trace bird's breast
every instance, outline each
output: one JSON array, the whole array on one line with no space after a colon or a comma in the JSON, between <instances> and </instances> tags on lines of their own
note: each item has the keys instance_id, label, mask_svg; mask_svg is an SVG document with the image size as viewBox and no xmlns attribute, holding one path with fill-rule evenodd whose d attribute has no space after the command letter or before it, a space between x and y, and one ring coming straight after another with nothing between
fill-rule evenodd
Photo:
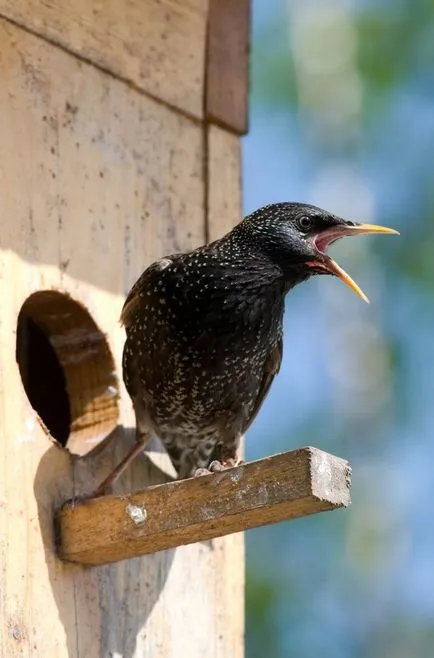
<instances>
[{"instance_id":1,"label":"bird's breast","mask_svg":"<svg viewBox=\"0 0 434 658\"><path fill-rule=\"evenodd\" d=\"M160 273L157 281L142 289L139 311L128 329L124 353L124 379L131 396L142 394L156 428L180 427L208 431L217 417L223 423L225 414L229 424L237 414L248 414L255 404L268 355L280 339L282 331L283 292L280 286L260 285L257 278L250 279L244 272L242 280L228 273L208 272L197 279L188 277L184 269L174 275L167 268Z\"/></svg>"}]
</instances>

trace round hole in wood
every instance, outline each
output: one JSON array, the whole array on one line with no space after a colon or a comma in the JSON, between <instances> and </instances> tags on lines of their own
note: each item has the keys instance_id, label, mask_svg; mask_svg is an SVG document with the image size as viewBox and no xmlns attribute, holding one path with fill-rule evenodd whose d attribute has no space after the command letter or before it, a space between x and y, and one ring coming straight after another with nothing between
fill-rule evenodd
<instances>
[{"instance_id":1,"label":"round hole in wood","mask_svg":"<svg viewBox=\"0 0 434 658\"><path fill-rule=\"evenodd\" d=\"M24 303L18 316L16 351L16 358L25 391L44 428L51 438L74 454L86 455L116 428L118 417L118 382L116 377L114 360L105 337L85 308L65 294L50 289L32 294Z\"/></svg>"}]
</instances>

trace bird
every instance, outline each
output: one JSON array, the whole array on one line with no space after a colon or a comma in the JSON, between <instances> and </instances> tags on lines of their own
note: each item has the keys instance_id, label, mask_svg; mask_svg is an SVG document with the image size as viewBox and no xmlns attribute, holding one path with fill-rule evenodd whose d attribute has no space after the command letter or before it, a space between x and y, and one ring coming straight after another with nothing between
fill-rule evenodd
<instances>
[{"instance_id":1,"label":"bird","mask_svg":"<svg viewBox=\"0 0 434 658\"><path fill-rule=\"evenodd\" d=\"M364 300L369 301L356 283L327 253L327 247L342 237L373 233L398 234L394 229L346 220L313 205L291 202L268 204L248 215L222 238L191 251L166 256L150 265L135 283L125 300L120 319L127 332L122 361L124 383L133 404L136 421L136 441L130 451L94 492L94 496L103 495L142 450L153 434L161 439L180 480L233 467L239 463L238 452L240 439L256 418L282 362L284 301L291 289L315 275L331 275L339 278Z\"/></svg>"}]
</instances>

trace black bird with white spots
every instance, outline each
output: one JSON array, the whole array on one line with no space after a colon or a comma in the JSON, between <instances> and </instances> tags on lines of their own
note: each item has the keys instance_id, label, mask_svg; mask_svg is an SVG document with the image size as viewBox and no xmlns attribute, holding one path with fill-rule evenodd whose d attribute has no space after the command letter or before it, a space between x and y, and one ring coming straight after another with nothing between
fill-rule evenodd
<instances>
[{"instance_id":1,"label":"black bird with white spots","mask_svg":"<svg viewBox=\"0 0 434 658\"><path fill-rule=\"evenodd\" d=\"M123 356L123 377L135 410L137 431L137 444L94 493L98 496L111 484L142 449L151 435L156 434L162 441L180 478L190 477L207 469L217 470L235 465L240 438L255 418L279 369L282 356L284 299L287 293L296 285L316 274L330 274L339 277L367 301L366 297L354 282L326 253L327 246L341 237L366 233L397 233L384 227L347 221L312 205L285 202L265 206L248 216L223 238L188 253L170 255L149 266L134 285L125 302L121 317L127 335Z\"/></svg>"}]
</instances>

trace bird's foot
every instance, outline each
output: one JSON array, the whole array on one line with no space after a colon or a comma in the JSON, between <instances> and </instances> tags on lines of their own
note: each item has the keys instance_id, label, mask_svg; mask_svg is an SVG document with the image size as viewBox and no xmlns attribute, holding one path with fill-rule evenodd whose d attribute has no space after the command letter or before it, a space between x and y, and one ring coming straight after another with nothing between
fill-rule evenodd
<instances>
[{"instance_id":1,"label":"bird's foot","mask_svg":"<svg viewBox=\"0 0 434 658\"><path fill-rule=\"evenodd\" d=\"M228 458L221 461L217 460L213 460L210 464L208 469L212 472L220 472L232 468L242 465L246 462L242 459L236 458Z\"/></svg>"},{"instance_id":2,"label":"bird's foot","mask_svg":"<svg viewBox=\"0 0 434 658\"><path fill-rule=\"evenodd\" d=\"M200 468L196 469L195 474L195 478L203 475L208 475L212 473L222 472L231 468L244 464L244 460L233 458L229 458L221 462L218 460L214 460L210 463L208 468Z\"/></svg>"},{"instance_id":3,"label":"bird's foot","mask_svg":"<svg viewBox=\"0 0 434 658\"><path fill-rule=\"evenodd\" d=\"M225 462L221 462L218 460L213 460L209 465L209 469L211 473L221 472L226 470L229 468L233 467L234 464L230 463L227 462L229 461L231 462L235 460L229 460Z\"/></svg>"},{"instance_id":4,"label":"bird's foot","mask_svg":"<svg viewBox=\"0 0 434 658\"><path fill-rule=\"evenodd\" d=\"M209 469L205 468L197 468L194 474L194 477L198 477L211 474L211 472Z\"/></svg>"}]
</instances>

